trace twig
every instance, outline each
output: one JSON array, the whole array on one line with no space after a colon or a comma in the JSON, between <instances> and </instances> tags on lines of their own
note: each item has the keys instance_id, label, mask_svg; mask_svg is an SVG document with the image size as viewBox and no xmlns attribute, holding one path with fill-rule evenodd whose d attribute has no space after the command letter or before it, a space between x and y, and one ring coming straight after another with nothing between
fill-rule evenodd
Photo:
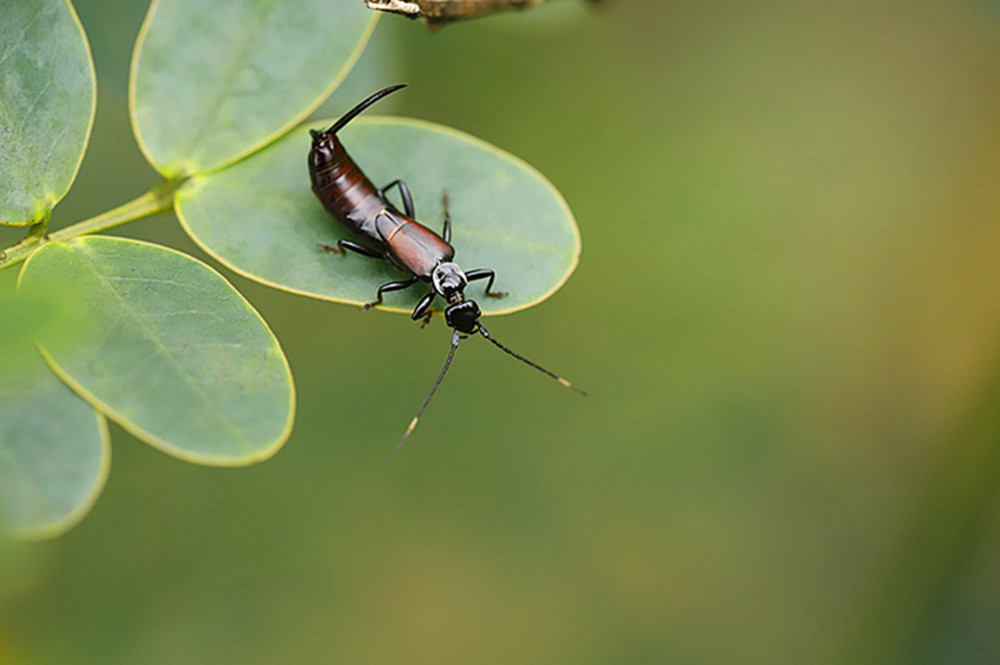
<instances>
[{"instance_id":1,"label":"twig","mask_svg":"<svg viewBox=\"0 0 1000 665\"><path fill-rule=\"evenodd\" d=\"M64 240L109 229L133 220L159 213L170 211L173 207L174 193L182 182L178 181L164 180L145 194L114 209L51 233L45 233L46 225L36 230L37 225L33 226L29 235L14 245L0 252L0 271L24 261L40 246L50 241Z\"/></svg>"},{"instance_id":2,"label":"twig","mask_svg":"<svg viewBox=\"0 0 1000 665\"><path fill-rule=\"evenodd\" d=\"M412 18L420 18L428 28L435 29L453 21L477 17L501 11L514 9L518 10L529 9L547 0L365 0L367 6L371 9L403 14ZM594 3L599 0L589 0Z\"/></svg>"}]
</instances>

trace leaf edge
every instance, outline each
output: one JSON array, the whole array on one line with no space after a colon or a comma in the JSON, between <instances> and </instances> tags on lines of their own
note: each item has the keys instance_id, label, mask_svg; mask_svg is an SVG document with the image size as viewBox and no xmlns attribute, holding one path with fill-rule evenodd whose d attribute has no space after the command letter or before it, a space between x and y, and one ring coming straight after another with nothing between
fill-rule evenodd
<instances>
[{"instance_id":1,"label":"leaf edge","mask_svg":"<svg viewBox=\"0 0 1000 665\"><path fill-rule=\"evenodd\" d=\"M95 409L94 414L97 420L101 448L98 474L86 495L74 508L61 518L50 522L29 527L13 528L5 531L8 536L20 541L35 542L53 539L64 534L79 524L92 510L105 488L110 475L111 459L111 450L110 433L106 417L99 411Z\"/></svg>"},{"instance_id":2,"label":"leaf edge","mask_svg":"<svg viewBox=\"0 0 1000 665\"><path fill-rule=\"evenodd\" d=\"M154 160L143 138L140 130L136 108L136 82L140 52L156 10L162 0L152 0L133 45L129 68L127 102L128 112L132 134L141 153L151 167L165 178L174 180L208 174L223 169L265 148L284 136L300 124L328 98L343 82L353 69L369 42L380 17L378 12L373 12L361 34L352 52L330 84L301 111L274 132L222 162L196 171L172 173Z\"/></svg>"},{"instance_id":3,"label":"leaf edge","mask_svg":"<svg viewBox=\"0 0 1000 665\"><path fill-rule=\"evenodd\" d=\"M66 6L83 42L90 76L91 92L90 113L80 152L72 172L62 192L55 195L55 199L47 203L47 214L40 218L22 222L11 222L4 220L0 220L0 226L16 228L28 227L51 218L54 208L68 193L72 187L78 175L88 148L91 137L96 116L97 100L97 89L96 70L90 43L83 25L71 0L64 0Z\"/></svg>"},{"instance_id":4,"label":"leaf edge","mask_svg":"<svg viewBox=\"0 0 1000 665\"><path fill-rule=\"evenodd\" d=\"M484 312L484 316L497 316L515 313L538 305L550 298L563 287L577 269L582 251L582 238L576 218L564 197L551 181L536 168L519 157L480 138L449 126L421 119L395 115L373 115L355 119L354 124L379 124L416 126L456 137L507 159L539 180L552 194L569 221L575 243L572 261L562 278L549 290L530 302L514 307ZM199 248L229 270L257 283L289 293L323 301L360 306L366 302L341 299L297 289L265 280L230 263L201 241L192 231L183 213L183 201L185 188L197 186L197 177L214 173L208 172L193 177L176 193L174 212L186 234L197 244ZM392 313L411 313L412 309L389 305L378 305L374 310ZM334 119L315 119L298 126L329 126ZM442 312L434 312L435 317Z\"/></svg>"},{"instance_id":5,"label":"leaf edge","mask_svg":"<svg viewBox=\"0 0 1000 665\"><path fill-rule=\"evenodd\" d=\"M221 455L206 455L186 450L168 442L136 425L70 377L41 344L35 344L49 368L71 389L98 412L114 422L139 440L177 459L202 466L234 468L249 466L268 460L280 450L290 437L294 426L297 402L297 394L293 375L286 355L271 327L252 304L222 275L211 266L191 255L156 243L115 236L100 235L91 237L112 238L161 249L195 262L206 268L223 280L250 311L254 314L277 345L289 384L289 413L284 427L271 445L253 454L235 458ZM72 241L56 241L49 243L32 253L24 263L18 276L17 285L19 289L23 277L33 258L50 245L65 245Z\"/></svg>"}]
</instances>

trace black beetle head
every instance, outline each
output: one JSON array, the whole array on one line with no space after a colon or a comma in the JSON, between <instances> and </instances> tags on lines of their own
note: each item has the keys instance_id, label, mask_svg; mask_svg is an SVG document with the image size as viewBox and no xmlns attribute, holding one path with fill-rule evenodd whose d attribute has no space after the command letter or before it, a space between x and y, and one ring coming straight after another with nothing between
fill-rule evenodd
<instances>
[{"instance_id":1,"label":"black beetle head","mask_svg":"<svg viewBox=\"0 0 1000 665\"><path fill-rule=\"evenodd\" d=\"M472 300L467 300L448 306L445 311L445 316L447 325L460 332L473 334L478 328L478 320L481 315L481 312L476 302Z\"/></svg>"}]
</instances>

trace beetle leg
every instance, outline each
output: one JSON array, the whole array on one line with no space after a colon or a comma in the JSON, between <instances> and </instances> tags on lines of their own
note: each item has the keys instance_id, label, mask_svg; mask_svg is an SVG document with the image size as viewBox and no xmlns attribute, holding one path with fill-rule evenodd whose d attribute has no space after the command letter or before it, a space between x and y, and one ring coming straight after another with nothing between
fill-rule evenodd
<instances>
[{"instance_id":1,"label":"beetle leg","mask_svg":"<svg viewBox=\"0 0 1000 665\"><path fill-rule=\"evenodd\" d=\"M317 244L324 252L331 253L346 254L345 250L350 250L368 257L382 259L382 254L365 246L347 239L342 239L337 242L336 247L321 243Z\"/></svg>"},{"instance_id":2,"label":"beetle leg","mask_svg":"<svg viewBox=\"0 0 1000 665\"><path fill-rule=\"evenodd\" d=\"M421 299L411 314L411 319L415 321L419 319L423 318L423 322L421 328L425 327L429 322L433 312L431 305L436 295L434 291L432 290Z\"/></svg>"},{"instance_id":3,"label":"beetle leg","mask_svg":"<svg viewBox=\"0 0 1000 665\"><path fill-rule=\"evenodd\" d=\"M488 297L499 298L505 297L509 293L500 291L494 292L490 290L493 284L495 277L494 270L482 268L469 271L465 273L468 281L480 280L488 277L489 280L486 286L485 293Z\"/></svg>"},{"instance_id":4,"label":"beetle leg","mask_svg":"<svg viewBox=\"0 0 1000 665\"><path fill-rule=\"evenodd\" d=\"M404 281L386 283L380 286L377 291L377 299L374 301L363 305L360 309L367 310L378 305L382 304L384 292L395 291L404 289L412 285L418 281L418 277L412 277L411 279Z\"/></svg>"},{"instance_id":5,"label":"beetle leg","mask_svg":"<svg viewBox=\"0 0 1000 665\"><path fill-rule=\"evenodd\" d=\"M411 218L415 217L415 210L411 193L405 182L401 178L390 183L380 190L381 197L385 198L388 190L394 186L398 186L403 202L405 214Z\"/></svg>"},{"instance_id":6,"label":"beetle leg","mask_svg":"<svg viewBox=\"0 0 1000 665\"><path fill-rule=\"evenodd\" d=\"M444 224L442 236L445 242L450 243L451 241L451 221L449 207L449 196L446 187L443 191L442 202L444 214Z\"/></svg>"}]
</instances>

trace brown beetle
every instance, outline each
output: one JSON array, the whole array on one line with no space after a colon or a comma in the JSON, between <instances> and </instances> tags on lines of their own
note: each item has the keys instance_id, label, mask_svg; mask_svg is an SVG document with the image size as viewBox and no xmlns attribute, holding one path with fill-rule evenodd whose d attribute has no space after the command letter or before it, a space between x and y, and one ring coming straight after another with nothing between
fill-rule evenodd
<instances>
[{"instance_id":1,"label":"brown beetle","mask_svg":"<svg viewBox=\"0 0 1000 665\"><path fill-rule=\"evenodd\" d=\"M365 175L345 150L337 135L351 120L380 99L406 85L389 86L373 94L346 113L326 131L311 130L312 144L308 162L313 191L324 206L342 225L367 243L363 244L346 239L338 240L337 246L321 245L324 251L343 254L348 250L373 258L385 260L398 269L410 275L408 279L386 283L378 287L375 300L364 305L363 310L382 304L383 293L407 288L421 281L430 283L432 289L418 302L411 315L412 320L423 319L425 325L432 313L431 304L440 295L448 304L445 310L446 323L454 329L450 353L442 371L415 418L411 422L397 450L411 433L448 369L460 341L467 335L478 333L502 350L582 394L586 393L562 378L502 345L479 322L481 312L476 302L465 297L464 290L470 281L488 279L485 292L488 297L501 298L507 293L491 291L495 276L494 270L486 268L464 271L453 261L455 250L450 243L451 227L447 193L443 194L445 213L443 233L439 235L416 220L411 193L403 180L395 180L379 190ZM401 213L385 195L393 187L398 187L405 211Z\"/></svg>"}]
</instances>

